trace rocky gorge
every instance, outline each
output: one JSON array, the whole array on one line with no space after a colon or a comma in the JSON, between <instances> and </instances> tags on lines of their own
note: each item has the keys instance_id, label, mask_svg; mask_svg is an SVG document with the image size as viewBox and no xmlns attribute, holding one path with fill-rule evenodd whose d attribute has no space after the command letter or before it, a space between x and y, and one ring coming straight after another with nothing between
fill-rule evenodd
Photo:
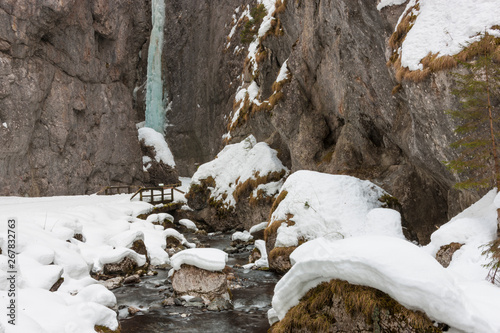
<instances>
[{"instance_id":1,"label":"rocky gorge","mask_svg":"<svg viewBox=\"0 0 500 333\"><path fill-rule=\"evenodd\" d=\"M279 101L270 111L248 112L231 132L234 143L250 134L277 149L284 164L292 171L305 169L353 175L372 180L397 197L402 206L405 223L424 243L433 229L469 204L476 194L454 190L452 186L456 179L440 163L455 156L449 145L454 139L453 125L442 111L455 105L456 100L451 93L452 81L446 71L432 73L424 82L396 81L394 69L385 66L391 51L386 44L405 5L387 7L378 12L375 2L286 1L275 15L280 33L270 33L259 42L259 70L253 77L249 73L246 45L240 40L245 24L238 13L258 5L254 2L226 1L216 4L191 1L167 1L163 69L171 110L167 113L168 129L166 136L181 175L191 175L198 164L210 161L221 148L239 85L258 81L260 100L269 99L278 70L287 59L291 78L282 88ZM111 183L138 183L146 177L141 169L140 147L134 125L143 119L145 70L150 13L150 7L147 2L131 1L117 3L104 0L39 4L27 0L20 2L2 1L2 92L0 120L8 126L2 127L1 194L42 195L89 193Z\"/></svg>"},{"instance_id":2,"label":"rocky gorge","mask_svg":"<svg viewBox=\"0 0 500 333\"><path fill-rule=\"evenodd\" d=\"M458 155L449 145L457 139L456 122L444 112L459 107L454 73L465 71L462 66L424 66L414 71L402 66L401 47L420 9L418 1L237 0L207 1L165 0L161 72L163 79L164 145L173 159L158 159L158 148L142 128L145 117L148 48L152 26L151 1L71 0L56 1L0 0L0 196L36 197L95 193L107 185L175 184L189 176L190 188L184 188L186 200L170 206L152 208L147 214L126 220L142 226L144 242L128 243L132 255L119 262L108 262L95 278L124 295L136 286L147 288L154 313L180 305L201 309L185 314L197 318L207 311L231 310L234 273L229 266L214 271L183 263L171 276L152 277L156 264L149 260L158 255L168 261L192 246L174 227L184 233L198 229L198 237L236 231L248 238L220 248L233 256L251 257L252 280L266 279L266 294L278 278L266 269L285 275L296 263L290 253L317 238L337 240L383 234L423 246L447 268L456 252L468 251L467 240L438 236L440 227L484 195L484 191L458 189L453 186L461 178L443 165ZM447 331L447 324L397 300L394 294L332 278L307 292L286 318L270 313L271 331L419 331ZM133 328L150 324L151 317L129 303L117 311ZM152 255L146 249L148 227L165 237ZM264 305L248 307L260 316L272 306L267 298ZM172 312L157 324L168 329L178 313ZM154 221L146 215L163 214L172 213L168 221ZM174 225L175 221L196 221L191 230ZM249 271L237 264L239 277ZM494 46L500 58L500 43L497 37ZM149 292L162 294L164 304ZM491 197L484 208L496 205Z\"/></svg>"}]
</instances>

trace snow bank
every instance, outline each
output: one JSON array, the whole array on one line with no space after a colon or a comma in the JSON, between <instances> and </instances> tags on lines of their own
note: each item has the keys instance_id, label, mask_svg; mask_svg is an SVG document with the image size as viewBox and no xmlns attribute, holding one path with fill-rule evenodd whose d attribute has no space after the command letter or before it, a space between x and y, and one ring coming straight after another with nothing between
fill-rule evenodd
<instances>
[{"instance_id":1,"label":"snow bank","mask_svg":"<svg viewBox=\"0 0 500 333\"><path fill-rule=\"evenodd\" d=\"M215 187L209 187L212 198L219 202L223 202L226 207L234 207L236 204L236 200L233 195L238 186L243 184L248 180L256 179L260 177L264 177L272 173L287 173L288 169L284 166L278 158L276 151L263 142L258 143L253 135L251 135L239 143L225 146L215 159L200 166L192 178L192 184L200 185L202 180L212 177L215 181Z\"/></svg>"},{"instance_id":2,"label":"snow bank","mask_svg":"<svg viewBox=\"0 0 500 333\"><path fill-rule=\"evenodd\" d=\"M400 238L404 238L401 226L401 219L398 212L387 208L380 208L384 204L378 199L387 194L383 189L368 181L349 176L327 174L303 170L294 173L288 177L281 190L288 193L272 214L270 224L277 223L282 224L277 230L277 237L275 247L282 247L297 246L300 239L310 240L323 236L327 236L332 239L338 239L367 234L386 235ZM288 226L285 222L288 218L296 224Z\"/></svg>"},{"instance_id":3,"label":"snow bank","mask_svg":"<svg viewBox=\"0 0 500 333\"><path fill-rule=\"evenodd\" d=\"M148 146L153 147L155 151L155 159L157 162L161 162L175 168L175 163L173 155L170 150L168 144L165 140L164 136L160 133L151 128L145 127L138 129L138 135L139 141L144 140L145 145ZM146 164L150 162L147 160Z\"/></svg>"},{"instance_id":4,"label":"snow bank","mask_svg":"<svg viewBox=\"0 0 500 333\"><path fill-rule=\"evenodd\" d=\"M174 270L179 270L182 264L192 265L205 270L214 271L219 271L223 270L226 265L228 258L228 254L221 250L213 248L202 248L198 249L188 249L177 253L171 257L171 264Z\"/></svg>"},{"instance_id":5,"label":"snow bank","mask_svg":"<svg viewBox=\"0 0 500 333\"><path fill-rule=\"evenodd\" d=\"M497 313L500 308L500 290L487 282L471 282L454 275L444 268L431 256L420 248L411 243L398 238L381 236L361 236L342 240L331 240L320 238L303 244L292 253L290 258L293 265L289 272L277 283L272 302L272 310L268 313L270 321L281 320L289 309L298 304L300 298L310 289L322 282L337 279L345 280L351 283L373 287L388 294L407 308L425 312L430 318L467 332L500 332L500 318Z\"/></svg>"},{"instance_id":6,"label":"snow bank","mask_svg":"<svg viewBox=\"0 0 500 333\"><path fill-rule=\"evenodd\" d=\"M452 1L444 0L410 0L400 19L400 21L407 11L412 10L412 14L417 16L415 21L405 39L399 52L401 56L401 63L403 67L407 67L411 70L424 69L420 61L430 53L442 55L456 55L469 44L479 40L485 32L500 37L500 31L491 29L492 26L500 24L500 2L496 0L456 0ZM384 0L378 6L379 10L385 6L403 3L398 0ZM418 3L419 9L411 9Z\"/></svg>"},{"instance_id":7,"label":"snow bank","mask_svg":"<svg viewBox=\"0 0 500 333\"><path fill-rule=\"evenodd\" d=\"M107 307L115 306L116 300L111 292L99 285L90 276L91 270L97 270L105 263L118 261L125 256L131 256L142 266L146 259L127 248L136 240L143 238L152 264L168 263L168 255L164 250L166 245L163 228L133 217L150 210L152 206L148 203L137 201L130 202L130 195L100 196L82 196L51 197L35 198L0 197L0 221L6 221L10 216L18 219L17 257L19 265L18 270L18 305L18 324L12 332L93 332L94 325L105 325L115 330L118 325L115 312ZM7 293L7 275L8 267L6 241L7 223L0 223L0 246L2 250L0 257L0 306L5 308L9 299ZM61 276L65 280L56 292L48 291ZM0 316L0 326L6 326L8 317ZM80 233L85 241L81 242L72 237Z\"/></svg>"},{"instance_id":8,"label":"snow bank","mask_svg":"<svg viewBox=\"0 0 500 333\"><path fill-rule=\"evenodd\" d=\"M497 207L494 202L497 197L496 190L492 190L480 200L453 218L447 223L443 225L431 235L431 242L423 248L434 257L440 247L455 242L464 245L454 253L452 260L447 269L466 278L477 281L484 280L488 273L488 269L482 266L488 263L487 258L481 254L484 248L482 247L496 238L496 229Z\"/></svg>"}]
</instances>

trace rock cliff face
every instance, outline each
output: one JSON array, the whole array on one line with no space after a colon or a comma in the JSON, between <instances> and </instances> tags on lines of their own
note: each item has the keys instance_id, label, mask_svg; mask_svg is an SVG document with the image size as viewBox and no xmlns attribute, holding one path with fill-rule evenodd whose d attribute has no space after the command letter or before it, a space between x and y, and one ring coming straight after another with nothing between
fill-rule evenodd
<instances>
[{"instance_id":1,"label":"rock cliff face","mask_svg":"<svg viewBox=\"0 0 500 333\"><path fill-rule=\"evenodd\" d=\"M89 193L111 183L132 183L142 179L141 153L135 126L139 118L133 108L132 90L137 84L138 55L149 34L150 24L150 4L141 0L122 1L100 0L74 1L1 0L0 5L0 120L0 142L0 195L44 195Z\"/></svg>"},{"instance_id":2,"label":"rock cliff face","mask_svg":"<svg viewBox=\"0 0 500 333\"><path fill-rule=\"evenodd\" d=\"M387 41L404 6L390 7L379 12L374 1L315 1L283 1L286 9L277 14L283 33L268 35L261 43L260 49L266 52L260 60L258 74L252 77L244 60L249 46L241 43L240 36L244 23L240 23L231 38L230 31L248 3L250 9L258 4L254 1L225 1L221 4L177 1L169 1L165 49L169 74L166 84L173 102L167 135L181 173L192 173L194 163L202 163L214 156L221 144L232 109L232 105L242 72L246 85L253 80L258 84L260 101L269 98L272 92L272 85L282 64L287 60L292 79L282 87L283 97L271 111L260 111L253 113L231 132L234 143L252 133L259 141L265 141L280 152L280 158L292 171L303 169L352 175L373 181L398 198L403 207L403 217L408 228L413 229L421 242L426 242L431 232L470 202L470 196L451 189L455 180L440 162L454 157L449 145L453 138L453 125L443 111L455 105L451 92L452 82L446 72L433 73L429 79L419 83L404 82L400 85L395 80L393 70L385 65L389 57Z\"/></svg>"}]
</instances>

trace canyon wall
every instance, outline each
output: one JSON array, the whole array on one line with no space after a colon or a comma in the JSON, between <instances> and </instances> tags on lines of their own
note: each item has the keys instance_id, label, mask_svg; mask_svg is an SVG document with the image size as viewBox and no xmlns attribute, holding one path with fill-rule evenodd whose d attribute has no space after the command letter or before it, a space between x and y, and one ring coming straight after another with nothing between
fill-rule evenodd
<instances>
[{"instance_id":1,"label":"canyon wall","mask_svg":"<svg viewBox=\"0 0 500 333\"><path fill-rule=\"evenodd\" d=\"M65 0L61 1L1 0L0 8L0 126L0 195L27 195L31 196L92 193L104 185L137 183L143 176L140 147L135 126L140 119L133 107L133 88L141 84L138 77L139 53L149 35L151 21L149 3L141 0L120 1L104 0Z\"/></svg>"},{"instance_id":2,"label":"canyon wall","mask_svg":"<svg viewBox=\"0 0 500 333\"><path fill-rule=\"evenodd\" d=\"M385 65L390 55L387 42L405 5L389 7L380 12L376 8L376 1L284 1L286 8L274 16L282 31L269 34L261 40L257 75L250 75L246 58L248 45L241 42L240 34L247 21L237 22L244 10L257 7L257 2L224 1L220 4L192 1L169 1L165 48L168 77L166 84L172 100L167 136L181 174L191 174L198 163L203 163L211 159L223 145L222 137L232 116L234 97L240 84L248 85L253 79L259 87L259 101L267 100L273 92L272 86L283 63L287 60L292 79L282 87L283 96L272 110L249 112L231 132L233 142L237 142L251 134L278 150L280 158L292 171L303 169L352 175L375 182L397 198L403 208L404 225L422 242L426 242L430 233L476 198L474 194L457 192L452 187L456 180L441 163L455 156L449 145L454 140L453 123L443 111L458 104L451 92L453 83L448 72L436 72L422 82L396 82L393 69ZM231 30L236 24L236 32L230 36Z\"/></svg>"}]
</instances>

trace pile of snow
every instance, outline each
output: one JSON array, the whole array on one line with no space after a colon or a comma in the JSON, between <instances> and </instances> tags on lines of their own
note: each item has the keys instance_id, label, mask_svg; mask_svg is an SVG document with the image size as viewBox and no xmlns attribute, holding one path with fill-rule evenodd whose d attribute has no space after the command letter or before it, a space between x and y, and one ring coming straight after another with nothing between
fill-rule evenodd
<instances>
[{"instance_id":1,"label":"pile of snow","mask_svg":"<svg viewBox=\"0 0 500 333\"><path fill-rule=\"evenodd\" d=\"M452 260L447 269L465 278L478 281L484 280L488 273L488 269L483 266L488 263L487 258L481 254L485 250L484 246L496 238L497 210L500 204L499 200L500 196L496 195L496 190L492 190L480 200L453 218L447 223L443 225L431 235L431 242L423 248L434 257L440 248L453 242L463 244L461 248L454 253Z\"/></svg>"},{"instance_id":2,"label":"pile of snow","mask_svg":"<svg viewBox=\"0 0 500 333\"><path fill-rule=\"evenodd\" d=\"M182 225L188 229L195 231L199 230L198 229L195 223L192 221L188 219L181 219L180 221L179 219L179 224Z\"/></svg>"},{"instance_id":3,"label":"pile of snow","mask_svg":"<svg viewBox=\"0 0 500 333\"><path fill-rule=\"evenodd\" d=\"M231 240L234 241L238 241L247 242L253 239L253 237L249 232L245 230L246 231L240 232L238 231L232 234Z\"/></svg>"},{"instance_id":4,"label":"pile of snow","mask_svg":"<svg viewBox=\"0 0 500 333\"><path fill-rule=\"evenodd\" d=\"M228 258L228 254L221 250L213 248L200 248L198 249L188 249L177 253L171 257L171 264L174 270L179 270L183 264L191 265L197 267L201 269L212 271L220 271L224 269L226 265Z\"/></svg>"},{"instance_id":5,"label":"pile of snow","mask_svg":"<svg viewBox=\"0 0 500 333\"><path fill-rule=\"evenodd\" d=\"M264 240L256 240L255 242L255 246L261 254L261 258L259 259L255 262L255 266L259 268L267 268L269 267L267 254L265 242Z\"/></svg>"},{"instance_id":6,"label":"pile of snow","mask_svg":"<svg viewBox=\"0 0 500 333\"><path fill-rule=\"evenodd\" d=\"M281 192L286 191L287 195L279 204L271 217L270 225L274 223L282 223L278 229L275 247L282 247L297 246L300 239L311 240L325 235L332 239L339 239L368 234L373 235L385 235L400 238L404 238L402 231L400 214L392 209L382 208L383 203L378 199L387 194L383 189L368 181L349 176L327 174L305 170L296 172L289 176L282 187ZM295 225L288 226L284 221L289 218Z\"/></svg>"},{"instance_id":7,"label":"pile of snow","mask_svg":"<svg viewBox=\"0 0 500 333\"><path fill-rule=\"evenodd\" d=\"M496 0L456 0L452 1L444 0L410 0L399 21L406 15L417 15L416 19L398 52L401 57L401 63L403 67L407 67L411 70L423 69L423 65L419 62L428 54L451 55L457 54L469 44L478 41L486 32L500 38L500 31L490 28L500 24L500 2ZM388 5L397 5L405 2L400 0L384 0L377 6L379 10ZM419 9L412 8L418 3ZM412 10L411 14L406 12Z\"/></svg>"},{"instance_id":8,"label":"pile of snow","mask_svg":"<svg viewBox=\"0 0 500 333\"><path fill-rule=\"evenodd\" d=\"M320 238L303 244L292 253L290 257L293 267L276 285L271 308L268 314L271 323L283 319L289 309L298 304L299 300L307 291L320 283L334 279L346 280L351 283L373 287L386 293L407 308L425 312L430 318L466 332L500 332L500 318L498 314L500 307L500 289L484 281L472 281L461 277L444 268L430 255L415 245L399 238L380 236L361 236L342 240L331 240Z\"/></svg>"},{"instance_id":9,"label":"pile of snow","mask_svg":"<svg viewBox=\"0 0 500 333\"><path fill-rule=\"evenodd\" d=\"M168 144L165 140L164 136L160 133L151 128L144 127L138 129L138 135L139 141L144 140L144 144L147 146L153 147L155 151L155 159L157 162L161 162L172 167L175 167L175 163L173 155L170 150ZM150 166L151 158L143 159L145 171L150 167L146 166L148 165Z\"/></svg>"},{"instance_id":10,"label":"pile of snow","mask_svg":"<svg viewBox=\"0 0 500 333\"><path fill-rule=\"evenodd\" d=\"M75 196L34 198L0 197L0 221L6 221L11 217L16 217L18 221L17 237L18 287L18 310L18 325L11 332L40 332L93 331L94 325L104 325L115 330L118 325L115 312L106 307L115 306L116 300L113 294L90 277L91 270L97 271L106 263L116 262L127 256L137 261L140 266L146 262L145 256L139 255L128 248L136 240L144 240L151 262L157 264L168 263L168 256L165 251L165 238L162 227L134 218L139 214L149 211L151 204L138 201L130 202L130 195L92 196ZM0 244L2 251L0 258L0 306L5 309L9 300L7 293L8 288L7 277L8 266L7 247L7 223L0 223ZM49 292L50 287L61 277L65 280L56 292ZM8 317L0 316L0 325L6 326ZM79 241L72 237L76 234L82 234L85 242Z\"/></svg>"},{"instance_id":11,"label":"pile of snow","mask_svg":"<svg viewBox=\"0 0 500 333\"><path fill-rule=\"evenodd\" d=\"M215 159L200 166L192 178L192 184L200 185L202 180L212 177L215 182L215 188L209 187L211 194L211 198L219 202L223 202L226 207L234 207L236 203L233 193L239 185L243 184L248 180L263 177L274 172L278 173L282 172L287 173L288 169L284 166L278 158L276 151L263 142L258 143L253 135L251 135L239 143L225 146Z\"/></svg>"}]
</instances>

